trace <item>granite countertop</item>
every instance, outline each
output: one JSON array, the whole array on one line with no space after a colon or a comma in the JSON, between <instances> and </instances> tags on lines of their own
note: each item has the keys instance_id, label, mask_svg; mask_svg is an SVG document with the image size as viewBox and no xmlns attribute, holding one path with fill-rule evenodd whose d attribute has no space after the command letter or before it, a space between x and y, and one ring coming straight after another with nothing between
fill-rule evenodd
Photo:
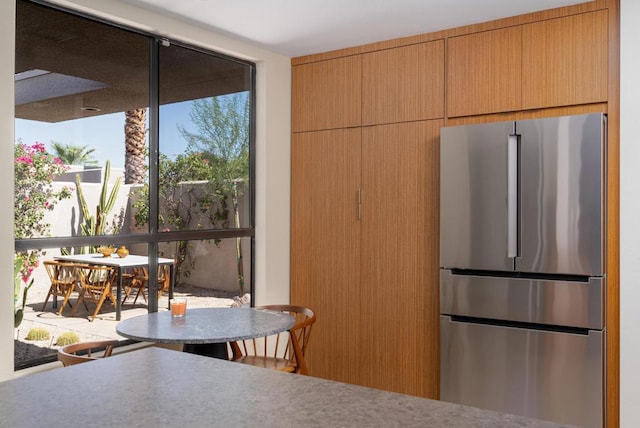
<instances>
[{"instance_id":1,"label":"granite countertop","mask_svg":"<svg viewBox=\"0 0 640 428\"><path fill-rule=\"evenodd\" d=\"M81 424L118 427L176 426L180 427L243 426L279 427L287 426L308 427L501 427L529 427L554 428L562 425L432 400L266 369L154 347L150 347L100 360L32 375L0 383L0 427L46 426L53 427Z\"/></svg>"}]
</instances>

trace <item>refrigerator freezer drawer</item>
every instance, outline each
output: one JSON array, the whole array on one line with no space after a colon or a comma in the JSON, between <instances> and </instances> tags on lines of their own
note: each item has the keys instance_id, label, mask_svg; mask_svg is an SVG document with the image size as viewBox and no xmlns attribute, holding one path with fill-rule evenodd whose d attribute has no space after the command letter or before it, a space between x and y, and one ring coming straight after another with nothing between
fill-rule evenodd
<instances>
[{"instance_id":1,"label":"refrigerator freezer drawer","mask_svg":"<svg viewBox=\"0 0 640 428\"><path fill-rule=\"evenodd\" d=\"M604 331L590 331L588 335L524 329L453 321L447 316L441 316L441 400L584 427L601 427L603 419L603 353Z\"/></svg>"},{"instance_id":2,"label":"refrigerator freezer drawer","mask_svg":"<svg viewBox=\"0 0 640 428\"><path fill-rule=\"evenodd\" d=\"M448 270L440 270L440 313L443 314L531 323L600 330L604 328L604 279L599 277L590 277L588 282L532 279L523 278L464 275L457 275Z\"/></svg>"}]
</instances>

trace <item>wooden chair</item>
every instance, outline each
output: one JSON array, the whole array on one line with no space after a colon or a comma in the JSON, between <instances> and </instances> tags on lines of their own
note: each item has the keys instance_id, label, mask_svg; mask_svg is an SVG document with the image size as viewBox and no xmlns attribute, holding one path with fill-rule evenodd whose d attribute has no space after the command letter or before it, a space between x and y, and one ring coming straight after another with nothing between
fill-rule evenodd
<instances>
[{"instance_id":1,"label":"wooden chair","mask_svg":"<svg viewBox=\"0 0 640 428\"><path fill-rule=\"evenodd\" d=\"M125 295L123 299L123 303L135 292L133 303L135 305L141 294L145 302L147 301L148 282L149 278L147 266L134 269L134 273L131 279L124 287L124 291ZM169 293L170 282L169 267L161 264L158 268L158 299L165 293Z\"/></svg>"},{"instance_id":2,"label":"wooden chair","mask_svg":"<svg viewBox=\"0 0 640 428\"><path fill-rule=\"evenodd\" d=\"M113 348L118 342L118 340L106 340L104 341L98 341L79 343L68 345L63 347L58 350L58 359L65 367L71 365L87 362L98 358L92 354L104 350L102 356L103 358L111 356Z\"/></svg>"},{"instance_id":3,"label":"wooden chair","mask_svg":"<svg viewBox=\"0 0 640 428\"><path fill-rule=\"evenodd\" d=\"M77 303L72 312L73 316L81 301L88 310L86 303L88 301L94 303L96 307L90 320L93 321L107 298L116 306L116 299L112 290L116 283L117 272L115 268L110 266L85 265L81 265L77 267L80 284L80 290Z\"/></svg>"},{"instance_id":4,"label":"wooden chair","mask_svg":"<svg viewBox=\"0 0 640 428\"><path fill-rule=\"evenodd\" d=\"M307 348L312 327L316 320L315 313L310 308L288 305L268 305L257 307L257 309L264 309L288 313L296 319L294 326L287 332L263 338L240 341L230 343L233 361L260 367L270 368L282 371L308 375L308 369L304 356Z\"/></svg>"},{"instance_id":5,"label":"wooden chair","mask_svg":"<svg viewBox=\"0 0 640 428\"><path fill-rule=\"evenodd\" d=\"M61 315L66 304L69 303L69 307L73 307L69 299L73 291L76 290L78 280L76 271L77 265L73 263L49 260L44 262L44 267L50 279L51 284L41 310L43 312L50 297L54 295L54 303L57 296L63 297L63 302L56 314Z\"/></svg>"}]
</instances>

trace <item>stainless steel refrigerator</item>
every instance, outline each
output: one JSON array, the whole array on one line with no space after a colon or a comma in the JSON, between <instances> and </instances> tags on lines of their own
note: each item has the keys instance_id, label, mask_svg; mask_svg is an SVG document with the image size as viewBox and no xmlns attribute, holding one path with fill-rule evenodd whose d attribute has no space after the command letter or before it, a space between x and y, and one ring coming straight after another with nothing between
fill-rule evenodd
<instances>
[{"instance_id":1,"label":"stainless steel refrigerator","mask_svg":"<svg viewBox=\"0 0 640 428\"><path fill-rule=\"evenodd\" d=\"M606 116L602 113L441 128L440 230L441 400L586 427L602 427L604 414L605 302L605 238Z\"/></svg>"}]
</instances>

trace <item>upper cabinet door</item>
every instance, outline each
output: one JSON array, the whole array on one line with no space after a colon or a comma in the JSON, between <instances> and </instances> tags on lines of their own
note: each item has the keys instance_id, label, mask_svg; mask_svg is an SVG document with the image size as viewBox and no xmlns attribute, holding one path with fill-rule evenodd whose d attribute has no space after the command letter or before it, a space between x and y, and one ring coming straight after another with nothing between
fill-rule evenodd
<instances>
[{"instance_id":1,"label":"upper cabinet door","mask_svg":"<svg viewBox=\"0 0 640 428\"><path fill-rule=\"evenodd\" d=\"M510 230L509 199L509 146L509 135L513 133L513 122L498 122L486 124L448 127L442 127L440 149L440 267L451 268L512 271L514 267L514 259L509 250L509 238L515 238L517 231Z\"/></svg>"},{"instance_id":2,"label":"upper cabinet door","mask_svg":"<svg viewBox=\"0 0 640 428\"><path fill-rule=\"evenodd\" d=\"M341 58L300 65L292 67L292 131L297 132L355 127L361 124L362 87L361 80L362 69L361 56L357 55Z\"/></svg>"},{"instance_id":3,"label":"upper cabinet door","mask_svg":"<svg viewBox=\"0 0 640 428\"><path fill-rule=\"evenodd\" d=\"M608 12L604 10L523 25L523 62L522 66L523 84L523 109L591 103L607 101L607 44Z\"/></svg>"},{"instance_id":4,"label":"upper cabinet door","mask_svg":"<svg viewBox=\"0 0 640 428\"><path fill-rule=\"evenodd\" d=\"M444 40L423 43L369 53L363 55L363 125L381 124L442 118L444 113Z\"/></svg>"},{"instance_id":5,"label":"upper cabinet door","mask_svg":"<svg viewBox=\"0 0 640 428\"><path fill-rule=\"evenodd\" d=\"M518 26L455 37L448 39L447 54L447 112L450 117L520 110L522 105L521 88L521 27Z\"/></svg>"}]
</instances>

